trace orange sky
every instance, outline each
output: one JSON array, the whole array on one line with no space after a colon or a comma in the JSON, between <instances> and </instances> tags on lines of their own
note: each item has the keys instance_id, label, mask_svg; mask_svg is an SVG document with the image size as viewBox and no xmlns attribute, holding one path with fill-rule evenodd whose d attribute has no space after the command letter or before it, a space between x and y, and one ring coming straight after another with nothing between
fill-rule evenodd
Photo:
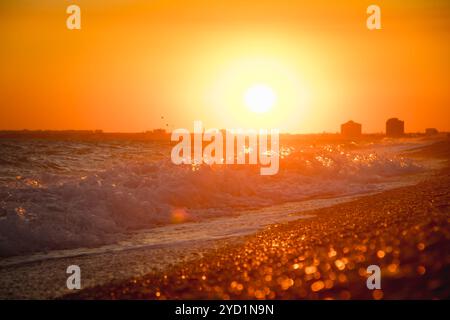
<instances>
[{"instance_id":1,"label":"orange sky","mask_svg":"<svg viewBox=\"0 0 450 320\"><path fill-rule=\"evenodd\" d=\"M192 129L193 120L202 120L206 127L233 128L278 128L284 131L307 133L327 131L336 132L342 122L351 119L363 123L363 132L382 132L387 117L399 117L405 121L407 131L422 131L426 126L450 131L450 4L446 1L310 1L254 0L127 1L123 0L33 1L16 0L0 2L0 129L102 129L106 131L141 131L169 125L168 129L184 127ZM243 103L244 90L256 83L265 83L277 94L277 104L266 114L253 114ZM66 27L66 6L77 3L82 9L82 30L69 31ZM369 4L378 4L382 11L382 30L370 31L366 28L366 9Z\"/></svg>"}]
</instances>

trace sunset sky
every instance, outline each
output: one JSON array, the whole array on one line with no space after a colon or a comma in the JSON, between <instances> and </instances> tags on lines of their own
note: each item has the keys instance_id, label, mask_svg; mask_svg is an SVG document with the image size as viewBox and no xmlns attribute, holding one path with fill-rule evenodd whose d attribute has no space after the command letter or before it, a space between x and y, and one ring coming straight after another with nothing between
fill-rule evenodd
<instances>
[{"instance_id":1,"label":"sunset sky","mask_svg":"<svg viewBox=\"0 0 450 320\"><path fill-rule=\"evenodd\" d=\"M144 1L139 0L9 1L0 2L0 129L102 129L106 131L140 131L163 127L169 130L182 127L192 129L194 120L201 120L206 127L229 128L278 128L285 132L337 132L342 122L352 119L363 124L363 132L383 132L386 118L397 117L405 120L406 131L423 131L425 127L436 127L441 130L450 130L450 4L449 0L433 1L374 1L199 0L180 0ZM254 85L265 85L274 95L275 102L267 112L255 112L246 104L245 96ZM371 3L381 6L382 30L369 31L366 27L366 9ZM66 7L74 2L81 7L81 30L67 30L66 25Z\"/></svg>"}]
</instances>

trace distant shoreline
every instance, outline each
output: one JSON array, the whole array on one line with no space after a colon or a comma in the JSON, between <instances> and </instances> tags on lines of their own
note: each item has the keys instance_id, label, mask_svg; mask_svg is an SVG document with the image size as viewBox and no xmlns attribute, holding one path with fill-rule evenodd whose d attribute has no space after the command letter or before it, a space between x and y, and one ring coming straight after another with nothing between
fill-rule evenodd
<instances>
[{"instance_id":1,"label":"distant shoreline","mask_svg":"<svg viewBox=\"0 0 450 320\"><path fill-rule=\"evenodd\" d=\"M53 140L74 141L78 140L97 141L112 141L110 140L120 141L124 140L129 141L165 141L170 142L170 132L163 129L154 129L156 130L141 132L105 132L101 130L0 130L0 139L22 139L26 140L33 139ZM338 133L325 133L281 133L280 138L284 140L303 140L314 139L322 141L353 141L376 140L380 140L387 137L384 133L363 133L361 136L352 138L345 137ZM435 135L427 135L422 132L411 132L397 138L437 138L448 137L450 133L445 132L441 132Z\"/></svg>"}]
</instances>

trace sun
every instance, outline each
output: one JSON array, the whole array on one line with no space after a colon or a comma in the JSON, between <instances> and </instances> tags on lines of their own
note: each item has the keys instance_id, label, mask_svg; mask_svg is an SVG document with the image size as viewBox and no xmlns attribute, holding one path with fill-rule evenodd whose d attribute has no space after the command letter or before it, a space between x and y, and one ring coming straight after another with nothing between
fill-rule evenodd
<instances>
[{"instance_id":1,"label":"sun","mask_svg":"<svg viewBox=\"0 0 450 320\"><path fill-rule=\"evenodd\" d=\"M268 112L272 108L275 103L277 99L275 92L272 88L266 85L262 84L258 84L252 86L246 90L244 97L245 104L252 112L259 113L263 113Z\"/></svg>"}]
</instances>

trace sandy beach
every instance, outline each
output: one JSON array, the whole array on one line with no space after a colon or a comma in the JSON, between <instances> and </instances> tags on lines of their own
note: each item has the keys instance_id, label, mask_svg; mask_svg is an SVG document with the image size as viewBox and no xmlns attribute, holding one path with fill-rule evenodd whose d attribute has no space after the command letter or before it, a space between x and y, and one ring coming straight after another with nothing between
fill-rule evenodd
<instances>
[{"instance_id":1,"label":"sandy beach","mask_svg":"<svg viewBox=\"0 0 450 320\"><path fill-rule=\"evenodd\" d=\"M230 244L216 250L207 252L204 256L173 267L115 284L94 287L63 297L69 299L377 299L442 299L449 298L450 251L449 202L450 169L446 168L429 179L415 186L400 188L375 195L364 197L355 201L309 212L314 218L273 225L237 244ZM382 273L381 290L368 290L366 286L367 273L366 268L374 264L380 266Z\"/></svg>"}]
</instances>

